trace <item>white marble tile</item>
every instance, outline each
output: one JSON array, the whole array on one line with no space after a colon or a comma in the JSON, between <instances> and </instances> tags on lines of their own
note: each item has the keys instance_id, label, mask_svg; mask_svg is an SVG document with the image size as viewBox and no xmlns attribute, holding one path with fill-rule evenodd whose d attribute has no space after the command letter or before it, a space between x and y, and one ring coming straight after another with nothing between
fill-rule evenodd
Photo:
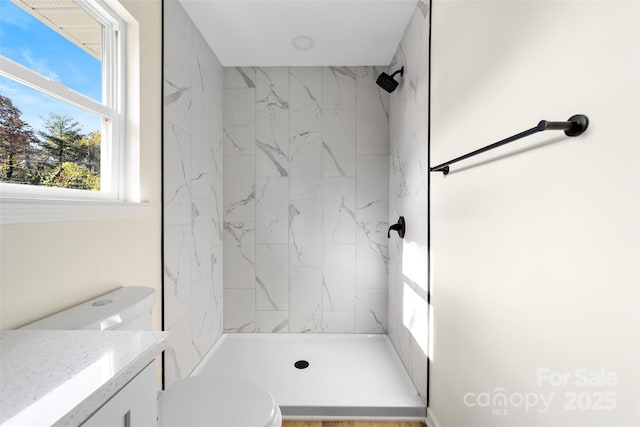
<instances>
[{"instance_id":1,"label":"white marble tile","mask_svg":"<svg viewBox=\"0 0 640 427\"><path fill-rule=\"evenodd\" d=\"M165 3L165 17L167 18L165 22L165 34L173 37L177 35L183 38L188 43L186 46L191 45L192 30L192 23L188 15L178 0L167 0ZM167 50L167 46L165 43L165 53L173 55L174 51L172 50ZM165 60L170 59L171 55L165 55ZM184 45L182 45L181 50L185 50Z\"/></svg>"},{"instance_id":2,"label":"white marble tile","mask_svg":"<svg viewBox=\"0 0 640 427\"><path fill-rule=\"evenodd\" d=\"M198 30L192 26L192 33L191 56L190 60L191 68L192 96L191 112L201 112L209 109L214 100L206 96L211 94L207 90L209 86L209 76L207 73L211 67L210 65L212 57L211 51L208 45Z\"/></svg>"},{"instance_id":3,"label":"white marble tile","mask_svg":"<svg viewBox=\"0 0 640 427\"><path fill-rule=\"evenodd\" d=\"M392 142L390 147L389 166L389 195L390 217L394 218L398 216L400 212L404 212L404 207L401 205L403 201L408 198L409 194L406 172L407 168L405 156L401 154L397 143Z\"/></svg>"},{"instance_id":4,"label":"white marble tile","mask_svg":"<svg viewBox=\"0 0 640 427\"><path fill-rule=\"evenodd\" d=\"M217 337L214 334L213 322L215 314L215 307L213 298L214 286L212 276L208 275L193 281L192 286L192 292L193 298L192 303L191 326L191 336L192 342L193 360L197 362L202 359L207 352L213 345Z\"/></svg>"},{"instance_id":5,"label":"white marble tile","mask_svg":"<svg viewBox=\"0 0 640 427\"><path fill-rule=\"evenodd\" d=\"M354 311L338 311L328 312L324 311L322 315L322 333L355 333L355 316Z\"/></svg>"},{"instance_id":6,"label":"white marble tile","mask_svg":"<svg viewBox=\"0 0 640 427\"><path fill-rule=\"evenodd\" d=\"M215 57L212 65L212 69L208 72L212 78L212 92L211 96L214 102L214 104L221 108L223 107L223 101L224 83L223 79L224 73L224 68L217 57L213 51L212 52Z\"/></svg>"},{"instance_id":7,"label":"white marble tile","mask_svg":"<svg viewBox=\"0 0 640 427\"><path fill-rule=\"evenodd\" d=\"M204 111L212 111L214 107L223 108L223 68L215 54L203 38L203 45L199 45L198 59L200 60L200 65L197 72L202 75L203 81L203 105ZM194 31L198 31L197 28L194 27ZM193 77L191 81L195 81Z\"/></svg>"},{"instance_id":8,"label":"white marble tile","mask_svg":"<svg viewBox=\"0 0 640 427\"><path fill-rule=\"evenodd\" d=\"M392 251L390 247L390 260L388 266L388 307L387 311L388 315L388 334L394 346L399 353L403 351L398 340L399 334L399 330L402 325L403 297L403 289L401 261L396 255L392 255Z\"/></svg>"},{"instance_id":9,"label":"white marble tile","mask_svg":"<svg viewBox=\"0 0 640 427\"><path fill-rule=\"evenodd\" d=\"M289 83L290 135L295 135L307 132L320 132L322 125L322 69L319 67L289 67Z\"/></svg>"},{"instance_id":10,"label":"white marble tile","mask_svg":"<svg viewBox=\"0 0 640 427\"><path fill-rule=\"evenodd\" d=\"M376 83L377 78L383 71L388 73L389 67L385 66L360 66L356 68L357 75L357 79L356 81L357 87L364 87L379 88Z\"/></svg>"},{"instance_id":11,"label":"white marble tile","mask_svg":"<svg viewBox=\"0 0 640 427\"><path fill-rule=\"evenodd\" d=\"M225 156L224 179L223 185L224 189L224 221L255 221L255 158L252 156Z\"/></svg>"},{"instance_id":12,"label":"white marble tile","mask_svg":"<svg viewBox=\"0 0 640 427\"><path fill-rule=\"evenodd\" d=\"M288 244L289 208L289 204L288 177L256 177L256 243L281 244Z\"/></svg>"},{"instance_id":13,"label":"white marble tile","mask_svg":"<svg viewBox=\"0 0 640 427\"><path fill-rule=\"evenodd\" d=\"M288 110L283 110L275 108L266 110L256 110L256 139L255 143L256 163L256 176L288 176L288 156L289 144L288 121L289 117Z\"/></svg>"},{"instance_id":14,"label":"white marble tile","mask_svg":"<svg viewBox=\"0 0 640 427\"><path fill-rule=\"evenodd\" d=\"M210 149L213 153L214 173L218 175L223 175L223 156L224 138L223 107L221 106L215 105L209 113L207 119L210 124L209 128L208 128L211 133L211 141L212 145Z\"/></svg>"},{"instance_id":15,"label":"white marble tile","mask_svg":"<svg viewBox=\"0 0 640 427\"><path fill-rule=\"evenodd\" d=\"M256 249L256 310L285 311L288 309L288 247L286 244L274 245L267 245L257 244Z\"/></svg>"},{"instance_id":16,"label":"white marble tile","mask_svg":"<svg viewBox=\"0 0 640 427\"><path fill-rule=\"evenodd\" d=\"M223 273L224 281L224 288L237 288L254 289L255 285L255 223L230 222L224 222L224 250L223 254L224 262L224 269Z\"/></svg>"},{"instance_id":17,"label":"white marble tile","mask_svg":"<svg viewBox=\"0 0 640 427\"><path fill-rule=\"evenodd\" d=\"M428 358L423 349L418 345L416 341L411 340L411 366L409 370L412 379L421 397L426 401L427 393L428 374L427 370L428 362Z\"/></svg>"},{"instance_id":18,"label":"white marble tile","mask_svg":"<svg viewBox=\"0 0 640 427\"><path fill-rule=\"evenodd\" d=\"M428 132L427 122L428 118L428 8L424 2L420 1L410 21L407 29L390 67L390 72L397 70L401 65L405 65L405 72L396 91L389 99L390 106L389 123L390 145L389 207L390 219L394 222L400 214L406 216L408 224L406 237L402 240L393 237L389 241L388 316L389 336L412 380L422 397L426 399L427 369L427 358L415 337L419 337L425 348L428 331L428 307L426 301L426 284L428 273L426 267L427 174L428 156L427 148Z\"/></svg>"},{"instance_id":19,"label":"white marble tile","mask_svg":"<svg viewBox=\"0 0 640 427\"><path fill-rule=\"evenodd\" d=\"M322 235L321 206L320 200L290 200L289 209L289 266L321 266Z\"/></svg>"},{"instance_id":20,"label":"white marble tile","mask_svg":"<svg viewBox=\"0 0 640 427\"><path fill-rule=\"evenodd\" d=\"M192 241L191 272L193 281L198 280L202 277L211 275L212 266L211 261L213 244L212 243L214 232L217 236L216 224L215 226L212 215L212 207L210 198L194 198L192 201L192 216L191 227Z\"/></svg>"},{"instance_id":21,"label":"white marble tile","mask_svg":"<svg viewBox=\"0 0 640 427\"><path fill-rule=\"evenodd\" d=\"M191 331L191 316L187 315L172 327L165 329L170 333L167 342L167 347L164 354L165 358L164 371L165 387L168 387L177 381L188 377L194 365L192 354Z\"/></svg>"},{"instance_id":22,"label":"white marble tile","mask_svg":"<svg viewBox=\"0 0 640 427\"><path fill-rule=\"evenodd\" d=\"M389 117L388 108L388 96L382 94L378 89L365 87L361 88L357 88L356 125L356 148L358 154L387 154L389 149L389 134L388 121Z\"/></svg>"},{"instance_id":23,"label":"white marble tile","mask_svg":"<svg viewBox=\"0 0 640 427\"><path fill-rule=\"evenodd\" d=\"M191 156L191 135L180 128L168 122L164 122L164 171L163 175L164 185L164 217L165 225L190 224L190 208Z\"/></svg>"},{"instance_id":24,"label":"white marble tile","mask_svg":"<svg viewBox=\"0 0 640 427\"><path fill-rule=\"evenodd\" d=\"M356 329L356 333L385 333L387 325L387 289L358 289L356 292L356 307L355 311Z\"/></svg>"},{"instance_id":25,"label":"white marble tile","mask_svg":"<svg viewBox=\"0 0 640 427\"><path fill-rule=\"evenodd\" d=\"M258 310L256 313L256 332L275 333L284 333L289 332L288 323L288 319L289 311L268 311Z\"/></svg>"},{"instance_id":26,"label":"white marble tile","mask_svg":"<svg viewBox=\"0 0 640 427\"><path fill-rule=\"evenodd\" d=\"M414 225L407 230L404 239L398 239L397 237L391 240L402 240L402 247L401 257L398 261L401 265L403 275L401 279L408 281L413 285L416 291L423 290L425 299L426 295L428 275L427 270L427 231L425 226Z\"/></svg>"},{"instance_id":27,"label":"white marble tile","mask_svg":"<svg viewBox=\"0 0 640 427\"><path fill-rule=\"evenodd\" d=\"M427 198L427 172L428 174L426 139L426 132L421 132L422 128L418 128L412 135L406 137L398 144L399 148L399 155L405 167L404 171L404 175L406 187L406 194L398 200L398 207L406 216L415 218L412 223L417 225L426 226ZM416 139L420 133L424 138Z\"/></svg>"},{"instance_id":28,"label":"white marble tile","mask_svg":"<svg viewBox=\"0 0 640 427\"><path fill-rule=\"evenodd\" d=\"M224 152L225 156L236 155L253 155L255 152L255 88L248 88L246 89L224 89L224 96L223 116L224 120Z\"/></svg>"},{"instance_id":29,"label":"white marble tile","mask_svg":"<svg viewBox=\"0 0 640 427\"><path fill-rule=\"evenodd\" d=\"M356 164L355 157L356 150L355 133L355 110L324 110L323 115L322 144L322 156L323 176L355 176L355 168Z\"/></svg>"},{"instance_id":30,"label":"white marble tile","mask_svg":"<svg viewBox=\"0 0 640 427\"><path fill-rule=\"evenodd\" d=\"M224 88L256 88L256 73L254 67L224 67L224 75L223 80L224 84Z\"/></svg>"},{"instance_id":31,"label":"white marble tile","mask_svg":"<svg viewBox=\"0 0 640 427\"><path fill-rule=\"evenodd\" d=\"M428 346L429 320L429 307L427 301L427 291L417 287L406 279L402 285L402 311L400 319L403 327L411 334L411 341L414 341L416 349L426 354ZM413 350L410 345L409 351Z\"/></svg>"},{"instance_id":32,"label":"white marble tile","mask_svg":"<svg viewBox=\"0 0 640 427\"><path fill-rule=\"evenodd\" d=\"M261 110L275 110L273 109L285 110L289 110L289 72L287 67L255 67L256 77L256 109Z\"/></svg>"},{"instance_id":33,"label":"white marble tile","mask_svg":"<svg viewBox=\"0 0 640 427\"><path fill-rule=\"evenodd\" d=\"M323 251L322 286L322 308L323 312L345 310L350 311L354 311L355 285L355 245L325 245Z\"/></svg>"},{"instance_id":34,"label":"white marble tile","mask_svg":"<svg viewBox=\"0 0 640 427\"><path fill-rule=\"evenodd\" d=\"M252 289L228 289L224 288L224 328L225 332L255 332L255 291Z\"/></svg>"},{"instance_id":35,"label":"white marble tile","mask_svg":"<svg viewBox=\"0 0 640 427\"><path fill-rule=\"evenodd\" d=\"M357 76L355 67L345 67L331 66L322 68L323 84L323 92L322 104L324 110L348 109L353 110L355 107L355 96L356 80Z\"/></svg>"},{"instance_id":36,"label":"white marble tile","mask_svg":"<svg viewBox=\"0 0 640 427\"><path fill-rule=\"evenodd\" d=\"M165 120L170 122L186 131L190 131L190 113L192 98L191 67L185 65L190 63L191 57L190 50L183 47L190 44L190 30L187 30L189 37L176 28L169 27L167 30L172 36L166 38L165 45L164 80L164 97L163 101L165 116ZM168 25L172 25L171 20ZM178 6L177 10L182 8Z\"/></svg>"},{"instance_id":37,"label":"white marble tile","mask_svg":"<svg viewBox=\"0 0 640 427\"><path fill-rule=\"evenodd\" d=\"M221 245L223 240L223 187L223 175L216 175L213 180L211 198L211 211L213 226L212 245Z\"/></svg>"},{"instance_id":38,"label":"white marble tile","mask_svg":"<svg viewBox=\"0 0 640 427\"><path fill-rule=\"evenodd\" d=\"M356 221L361 222L386 221L388 214L388 200L389 196L388 177L388 155L359 155L357 161L356 192Z\"/></svg>"},{"instance_id":39,"label":"white marble tile","mask_svg":"<svg viewBox=\"0 0 640 427\"><path fill-rule=\"evenodd\" d=\"M191 311L191 258L192 254L191 249L192 245L191 234L191 229L189 225L165 226L164 239L164 322L167 327L172 327L181 319Z\"/></svg>"},{"instance_id":40,"label":"white marble tile","mask_svg":"<svg viewBox=\"0 0 640 427\"><path fill-rule=\"evenodd\" d=\"M289 276L289 332L321 332L321 272L320 267L290 267Z\"/></svg>"},{"instance_id":41,"label":"white marble tile","mask_svg":"<svg viewBox=\"0 0 640 427\"><path fill-rule=\"evenodd\" d=\"M356 288L372 288L387 289L387 265L388 261L387 232L387 222L379 222L377 223L358 223L356 233Z\"/></svg>"},{"instance_id":42,"label":"white marble tile","mask_svg":"<svg viewBox=\"0 0 640 427\"><path fill-rule=\"evenodd\" d=\"M392 338L392 342L398 353L405 368L407 372L411 375L411 335L404 325L403 326L402 321L400 318L399 328Z\"/></svg>"},{"instance_id":43,"label":"white marble tile","mask_svg":"<svg viewBox=\"0 0 640 427\"><path fill-rule=\"evenodd\" d=\"M222 317L223 299L224 275L224 248L222 244L214 246L212 250L212 271L214 312L221 318ZM218 332L222 334L222 328L220 327Z\"/></svg>"},{"instance_id":44,"label":"white marble tile","mask_svg":"<svg viewBox=\"0 0 640 427\"><path fill-rule=\"evenodd\" d=\"M223 244L213 247L212 268L213 294L213 307L211 307L211 317L212 332L214 339L214 343L218 340L224 331L223 320L223 307L224 303L223 298L223 271L224 267L223 262Z\"/></svg>"},{"instance_id":45,"label":"white marble tile","mask_svg":"<svg viewBox=\"0 0 640 427\"><path fill-rule=\"evenodd\" d=\"M292 136L289 142L289 157L290 199L319 199L321 196L322 172L321 151L322 150L321 133L304 133Z\"/></svg>"},{"instance_id":46,"label":"white marble tile","mask_svg":"<svg viewBox=\"0 0 640 427\"><path fill-rule=\"evenodd\" d=\"M191 169L190 180L192 197L211 197L211 193L216 166L216 161L213 146L211 123L207 113L193 111L192 116L191 159Z\"/></svg>"},{"instance_id":47,"label":"white marble tile","mask_svg":"<svg viewBox=\"0 0 640 427\"><path fill-rule=\"evenodd\" d=\"M355 243L355 224L356 220L355 197L355 179L351 177L325 177L323 181L323 196L322 200L323 210L323 240L324 244L336 244Z\"/></svg>"},{"instance_id":48,"label":"white marble tile","mask_svg":"<svg viewBox=\"0 0 640 427\"><path fill-rule=\"evenodd\" d=\"M171 329L174 346L167 351L167 383L184 378L222 333L223 285L223 149L224 145L223 96L223 69L217 58L177 1L167 1L166 16L164 125L164 168L163 175L165 187L164 206L165 231L164 248L165 298L164 311L165 325ZM250 93L234 93L227 106L229 134L245 144L242 148L253 152L255 146L253 108L255 97ZM245 188L240 175L229 193L237 195L238 199L230 202L230 217L239 221L254 218L252 191L253 181ZM241 246L231 251L231 261L242 256ZM249 206L243 205L241 193L246 190ZM251 108L245 111L241 104L248 99Z\"/></svg>"}]
</instances>

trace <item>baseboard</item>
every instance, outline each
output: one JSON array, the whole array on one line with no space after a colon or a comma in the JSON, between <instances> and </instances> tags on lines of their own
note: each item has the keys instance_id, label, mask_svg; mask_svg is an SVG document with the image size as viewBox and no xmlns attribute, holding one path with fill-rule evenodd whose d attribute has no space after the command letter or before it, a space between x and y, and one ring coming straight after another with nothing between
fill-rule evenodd
<instances>
[{"instance_id":1,"label":"baseboard","mask_svg":"<svg viewBox=\"0 0 640 427\"><path fill-rule=\"evenodd\" d=\"M426 422L428 427L443 427L441 423L438 420L431 408L427 408L427 413Z\"/></svg>"}]
</instances>

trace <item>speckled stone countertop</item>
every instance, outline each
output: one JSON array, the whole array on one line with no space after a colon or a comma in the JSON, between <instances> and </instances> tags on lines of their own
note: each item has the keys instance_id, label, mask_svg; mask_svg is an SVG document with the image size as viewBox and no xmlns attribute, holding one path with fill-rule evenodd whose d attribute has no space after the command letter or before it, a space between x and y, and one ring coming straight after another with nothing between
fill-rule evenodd
<instances>
[{"instance_id":1,"label":"speckled stone countertop","mask_svg":"<svg viewBox=\"0 0 640 427\"><path fill-rule=\"evenodd\" d=\"M165 349L168 332L130 331L74 331L52 330L11 330L0 332L0 426L76 426L85 420Z\"/></svg>"}]
</instances>

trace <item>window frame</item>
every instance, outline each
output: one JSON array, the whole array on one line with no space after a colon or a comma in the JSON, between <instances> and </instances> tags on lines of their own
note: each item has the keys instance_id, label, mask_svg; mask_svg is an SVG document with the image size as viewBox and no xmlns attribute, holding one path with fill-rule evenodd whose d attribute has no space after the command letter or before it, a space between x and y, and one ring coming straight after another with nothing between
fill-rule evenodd
<instances>
[{"instance_id":1,"label":"window frame","mask_svg":"<svg viewBox=\"0 0 640 427\"><path fill-rule=\"evenodd\" d=\"M123 202L125 198L125 79L126 62L125 57L126 26L124 21L109 7L101 0L73 0L77 5L103 26L101 67L102 71L102 103L72 89L60 82L49 79L36 72L0 54L0 75L15 81L32 89L102 118L100 166L101 190L97 191L0 182L0 200L4 203L14 200L54 200Z\"/></svg>"}]
</instances>

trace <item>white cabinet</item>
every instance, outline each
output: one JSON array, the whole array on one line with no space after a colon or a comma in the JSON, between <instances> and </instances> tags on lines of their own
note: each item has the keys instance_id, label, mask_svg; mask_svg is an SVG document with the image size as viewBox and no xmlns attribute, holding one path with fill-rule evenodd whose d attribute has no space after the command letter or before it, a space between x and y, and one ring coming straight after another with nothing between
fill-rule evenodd
<instances>
[{"instance_id":1,"label":"white cabinet","mask_svg":"<svg viewBox=\"0 0 640 427\"><path fill-rule=\"evenodd\" d=\"M156 373L155 364L152 362L113 396L81 425L85 427L156 427L158 410L157 401Z\"/></svg>"}]
</instances>

